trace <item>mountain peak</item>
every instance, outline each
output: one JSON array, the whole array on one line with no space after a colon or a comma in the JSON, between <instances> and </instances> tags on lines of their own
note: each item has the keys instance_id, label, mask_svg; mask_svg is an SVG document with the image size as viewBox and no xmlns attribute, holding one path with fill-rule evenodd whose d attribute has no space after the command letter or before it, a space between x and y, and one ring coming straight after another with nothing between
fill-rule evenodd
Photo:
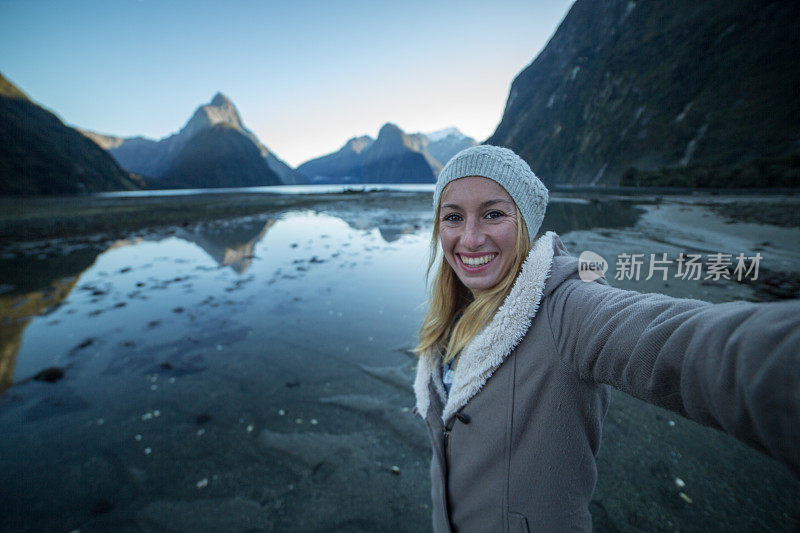
<instances>
[{"instance_id":1,"label":"mountain peak","mask_svg":"<svg viewBox=\"0 0 800 533\"><path fill-rule=\"evenodd\" d=\"M217 92L211 101L210 105L218 107L232 106L235 107L231 99L221 92Z\"/></svg>"},{"instance_id":2,"label":"mountain peak","mask_svg":"<svg viewBox=\"0 0 800 533\"><path fill-rule=\"evenodd\" d=\"M397 133L403 133L403 130L393 123L388 122L383 125L379 131L378 137L380 137L388 134Z\"/></svg>"},{"instance_id":3,"label":"mountain peak","mask_svg":"<svg viewBox=\"0 0 800 533\"><path fill-rule=\"evenodd\" d=\"M187 139L199 131L212 127L218 124L225 124L244 131L244 127L240 117L238 111L232 101L222 93L218 91L209 104L202 105L198 107L193 116L180 132Z\"/></svg>"},{"instance_id":4,"label":"mountain peak","mask_svg":"<svg viewBox=\"0 0 800 533\"><path fill-rule=\"evenodd\" d=\"M430 141L434 142L439 141L450 136L460 137L467 137L455 127L449 127L447 128L424 134Z\"/></svg>"},{"instance_id":5,"label":"mountain peak","mask_svg":"<svg viewBox=\"0 0 800 533\"><path fill-rule=\"evenodd\" d=\"M393 123L386 123L380 129L375 143L382 145L395 145L399 147L405 145L408 141L408 137L403 130Z\"/></svg>"},{"instance_id":6,"label":"mountain peak","mask_svg":"<svg viewBox=\"0 0 800 533\"><path fill-rule=\"evenodd\" d=\"M474 139L465 135L454 127L449 127L444 129L425 134L421 134L428 139L427 149L430 154L439 162L443 165L457 153L466 148L476 145L478 143Z\"/></svg>"}]
</instances>

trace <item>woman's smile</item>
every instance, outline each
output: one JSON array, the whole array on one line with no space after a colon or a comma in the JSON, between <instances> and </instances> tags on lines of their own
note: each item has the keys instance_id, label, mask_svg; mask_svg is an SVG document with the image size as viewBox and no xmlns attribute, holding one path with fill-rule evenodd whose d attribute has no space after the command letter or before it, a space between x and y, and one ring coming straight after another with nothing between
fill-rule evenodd
<instances>
[{"instance_id":1,"label":"woman's smile","mask_svg":"<svg viewBox=\"0 0 800 533\"><path fill-rule=\"evenodd\" d=\"M488 263L492 261L497 257L498 253L481 254L477 255L473 254L459 253L458 256L462 263L464 268L471 271L476 271L483 268L488 267Z\"/></svg>"}]
</instances>

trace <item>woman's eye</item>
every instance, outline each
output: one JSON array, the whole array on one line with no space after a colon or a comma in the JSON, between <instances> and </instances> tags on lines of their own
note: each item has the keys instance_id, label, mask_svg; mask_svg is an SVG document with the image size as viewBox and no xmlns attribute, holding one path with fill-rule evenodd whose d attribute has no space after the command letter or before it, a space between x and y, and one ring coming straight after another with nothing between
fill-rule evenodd
<instances>
[{"instance_id":1,"label":"woman's eye","mask_svg":"<svg viewBox=\"0 0 800 533\"><path fill-rule=\"evenodd\" d=\"M491 211L486 214L486 218L493 219L499 218L503 216L505 214L499 211Z\"/></svg>"},{"instance_id":2,"label":"woman's eye","mask_svg":"<svg viewBox=\"0 0 800 533\"><path fill-rule=\"evenodd\" d=\"M444 221L452 222L456 222L461 220L460 216L455 213L446 214L443 218Z\"/></svg>"}]
</instances>

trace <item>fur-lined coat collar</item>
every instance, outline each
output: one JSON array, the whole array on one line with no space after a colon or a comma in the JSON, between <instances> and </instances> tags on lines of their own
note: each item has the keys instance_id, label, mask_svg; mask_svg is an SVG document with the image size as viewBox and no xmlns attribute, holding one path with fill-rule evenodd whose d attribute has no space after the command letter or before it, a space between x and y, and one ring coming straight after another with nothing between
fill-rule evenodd
<instances>
[{"instance_id":1,"label":"fur-lined coat collar","mask_svg":"<svg viewBox=\"0 0 800 533\"><path fill-rule=\"evenodd\" d=\"M430 352L420 357L414 386L417 410L421 417L426 417L430 403L428 383L432 383L444 406L442 419L445 423L474 396L479 392L489 378L524 337L538 309L551 268L554 253L553 242L557 235L552 232L548 232L537 240L523 264L521 271L510 292L490 323L469 342L460 355L450 392L447 398L442 384L442 363L440 357Z\"/></svg>"}]
</instances>

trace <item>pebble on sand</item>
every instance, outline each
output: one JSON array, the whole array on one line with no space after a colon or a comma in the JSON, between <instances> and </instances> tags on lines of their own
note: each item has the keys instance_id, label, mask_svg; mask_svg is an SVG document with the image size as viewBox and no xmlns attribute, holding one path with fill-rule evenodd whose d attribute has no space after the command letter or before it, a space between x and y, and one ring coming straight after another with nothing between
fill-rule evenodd
<instances>
[{"instance_id":1,"label":"pebble on sand","mask_svg":"<svg viewBox=\"0 0 800 533\"><path fill-rule=\"evenodd\" d=\"M399 466L395 465L394 464L391 468L392 473L399 475L400 474L400 470Z\"/></svg>"},{"instance_id":2,"label":"pebble on sand","mask_svg":"<svg viewBox=\"0 0 800 533\"><path fill-rule=\"evenodd\" d=\"M36 374L33 378L34 380L52 383L56 382L63 378L65 374L63 368L56 367L52 367L41 371Z\"/></svg>"},{"instance_id":3,"label":"pebble on sand","mask_svg":"<svg viewBox=\"0 0 800 533\"><path fill-rule=\"evenodd\" d=\"M679 495L685 502L690 504L694 502L693 501L688 495L683 492L680 492Z\"/></svg>"},{"instance_id":4,"label":"pebble on sand","mask_svg":"<svg viewBox=\"0 0 800 533\"><path fill-rule=\"evenodd\" d=\"M283 416L285 415L285 411L283 409L279 409L278 412L279 416Z\"/></svg>"},{"instance_id":5,"label":"pebble on sand","mask_svg":"<svg viewBox=\"0 0 800 533\"><path fill-rule=\"evenodd\" d=\"M203 479L197 482L196 485L198 489L200 489L205 488L208 484L208 478L203 478Z\"/></svg>"},{"instance_id":6,"label":"pebble on sand","mask_svg":"<svg viewBox=\"0 0 800 533\"><path fill-rule=\"evenodd\" d=\"M144 449L144 454L147 455L151 454L152 450L150 447L148 447Z\"/></svg>"},{"instance_id":7,"label":"pebble on sand","mask_svg":"<svg viewBox=\"0 0 800 533\"><path fill-rule=\"evenodd\" d=\"M677 477L676 477L674 481L677 487L681 488L685 487L686 484L685 483L681 478Z\"/></svg>"}]
</instances>

